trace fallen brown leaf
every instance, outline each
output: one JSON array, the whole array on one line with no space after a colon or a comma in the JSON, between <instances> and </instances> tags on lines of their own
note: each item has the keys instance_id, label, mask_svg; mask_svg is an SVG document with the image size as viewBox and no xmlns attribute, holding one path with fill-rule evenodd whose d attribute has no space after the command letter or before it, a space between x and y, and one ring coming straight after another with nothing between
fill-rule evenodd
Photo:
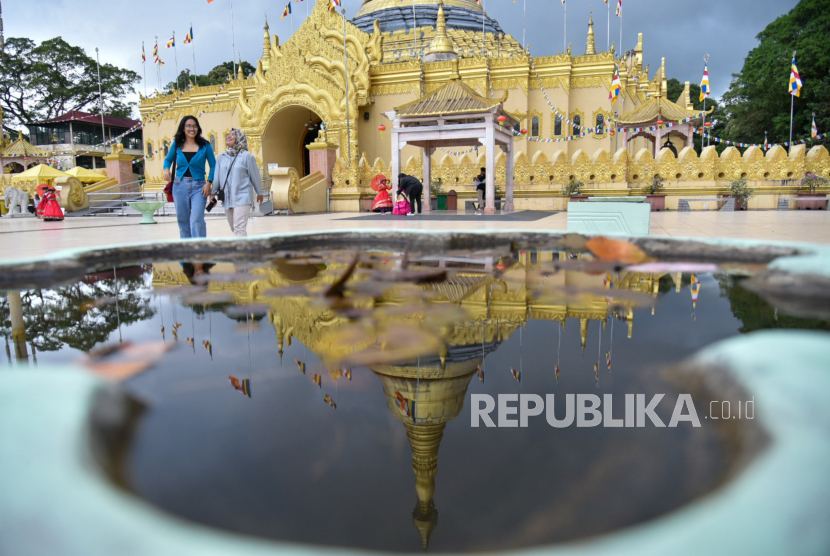
<instances>
[{"instance_id":1,"label":"fallen brown leaf","mask_svg":"<svg viewBox=\"0 0 830 556\"><path fill-rule=\"evenodd\" d=\"M610 239L605 237L594 237L586 241L585 245L589 251L602 261L616 261L627 264L640 264L654 260L646 255L641 249L630 242Z\"/></svg>"}]
</instances>

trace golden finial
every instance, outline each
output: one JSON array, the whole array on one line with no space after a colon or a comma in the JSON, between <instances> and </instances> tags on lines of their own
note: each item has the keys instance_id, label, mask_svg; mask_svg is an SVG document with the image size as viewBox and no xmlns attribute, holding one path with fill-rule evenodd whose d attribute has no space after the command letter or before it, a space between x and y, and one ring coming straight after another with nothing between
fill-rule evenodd
<instances>
[{"instance_id":1,"label":"golden finial","mask_svg":"<svg viewBox=\"0 0 830 556\"><path fill-rule=\"evenodd\" d=\"M592 55L596 54L595 44L594 31L593 25L594 25L592 14L589 21L589 25L587 41L585 55Z\"/></svg>"},{"instance_id":2,"label":"golden finial","mask_svg":"<svg viewBox=\"0 0 830 556\"><path fill-rule=\"evenodd\" d=\"M443 6L443 0L439 0L436 22L436 33L428 49L424 60L428 62L434 61L454 59L458 57L451 40L447 34L446 29L446 24Z\"/></svg>"},{"instance_id":3,"label":"golden finial","mask_svg":"<svg viewBox=\"0 0 830 556\"><path fill-rule=\"evenodd\" d=\"M264 34L263 45L263 54L261 59L262 65L262 70L267 72L270 68L271 62L271 45L270 32L269 25L267 19L267 11L265 14Z\"/></svg>"}]
</instances>

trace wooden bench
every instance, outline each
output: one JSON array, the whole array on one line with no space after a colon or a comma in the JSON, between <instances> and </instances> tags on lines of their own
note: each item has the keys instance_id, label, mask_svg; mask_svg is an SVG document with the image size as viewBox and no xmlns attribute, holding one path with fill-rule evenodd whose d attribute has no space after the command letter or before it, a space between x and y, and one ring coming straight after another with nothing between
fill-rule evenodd
<instances>
[{"instance_id":1,"label":"wooden bench","mask_svg":"<svg viewBox=\"0 0 830 556\"><path fill-rule=\"evenodd\" d=\"M779 198L777 210L789 210L789 205L790 201L821 201L825 202L830 201L830 198L824 197L806 197L799 197Z\"/></svg>"},{"instance_id":2,"label":"wooden bench","mask_svg":"<svg viewBox=\"0 0 830 556\"><path fill-rule=\"evenodd\" d=\"M688 202L723 202L724 206L718 210L725 211L735 211L735 202L734 198L683 198L678 201L678 211L683 212L692 212Z\"/></svg>"}]
</instances>

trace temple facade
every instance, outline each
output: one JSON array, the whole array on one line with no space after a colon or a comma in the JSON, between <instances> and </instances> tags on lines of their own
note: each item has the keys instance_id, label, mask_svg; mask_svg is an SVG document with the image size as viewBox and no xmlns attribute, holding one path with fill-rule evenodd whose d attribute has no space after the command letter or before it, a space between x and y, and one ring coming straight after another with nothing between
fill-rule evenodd
<instances>
[{"instance_id":1,"label":"temple facade","mask_svg":"<svg viewBox=\"0 0 830 556\"><path fill-rule=\"evenodd\" d=\"M679 99L667 99L665 60L653 75L643 63L643 35L639 33L636 48L623 54L600 50L594 42L593 21L587 22L585 44L554 55L535 57L472 0L366 0L350 22L328 8L328 0L318 0L311 13L297 31L283 43L265 27L262 56L252 77L237 76L226 84L147 98L139 106L143 118L147 184L162 186L162 162L181 116L198 115L204 134L218 154L224 149L224 137L234 126L243 130L264 175L274 166L293 168L300 180L319 170L330 187L330 210L361 210L374 193L368 185L376 173L389 174L393 157L391 137L381 127L393 128L387 114L436 90L457 79L483 97L503 100L503 109L516 122L512 165L507 164L505 152L495 154L496 185L504 187L507 168L513 166L516 208L562 209L567 201L560 190L572 178L583 181L595 195L617 195L640 189L657 175L686 195L725 189L723 181L741 176L763 181L755 202L774 204L776 199L765 199L763 188L781 192L782 184L773 181L800 178L806 170L830 176L830 162L825 148L760 151L728 149L719 157L712 146L699 156L689 146L696 121L687 87ZM431 155L432 180L446 190L455 189L461 197L475 198L473 178L486 162L483 148L440 149ZM399 154L402 171L423 178L423 149L405 145ZM617 66L622 90L617 104L610 104L609 93ZM655 132L640 128L678 120L682 117L692 121Z\"/></svg>"}]
</instances>

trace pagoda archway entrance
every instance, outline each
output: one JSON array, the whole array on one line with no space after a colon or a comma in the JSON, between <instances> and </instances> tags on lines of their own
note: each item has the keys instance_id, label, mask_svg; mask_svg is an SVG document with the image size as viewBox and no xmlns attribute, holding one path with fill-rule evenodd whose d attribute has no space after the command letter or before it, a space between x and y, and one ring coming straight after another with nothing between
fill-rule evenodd
<instances>
[{"instance_id":1,"label":"pagoda archway entrance","mask_svg":"<svg viewBox=\"0 0 830 556\"><path fill-rule=\"evenodd\" d=\"M263 167L267 169L269 164L275 163L282 167L294 167L302 178L309 174L309 151L304 147L316 139L322 120L318 114L305 106L297 105L290 105L281 109L272 116L266 126L262 136L262 145Z\"/></svg>"}]
</instances>

